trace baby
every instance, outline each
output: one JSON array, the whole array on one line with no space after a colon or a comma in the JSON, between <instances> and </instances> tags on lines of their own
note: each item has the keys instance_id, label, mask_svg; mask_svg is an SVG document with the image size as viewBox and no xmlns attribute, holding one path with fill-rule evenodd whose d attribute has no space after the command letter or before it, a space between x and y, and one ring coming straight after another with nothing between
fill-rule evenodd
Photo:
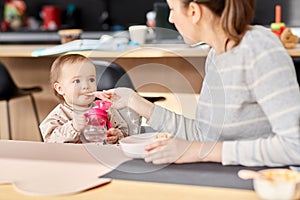
<instances>
[{"instance_id":1,"label":"baby","mask_svg":"<svg viewBox=\"0 0 300 200\"><path fill-rule=\"evenodd\" d=\"M50 83L55 95L59 98L60 102L43 121L40 125L40 129L45 142L64 143L81 143L86 141L82 133L87 124L87 120L85 114L89 109L95 106L94 103L95 97L91 94L97 90L96 75L95 65L87 58L78 54L69 54L58 57L53 63L51 67L50 78ZM109 119L113 127L108 130L106 136L107 134L106 142L111 143L115 143L120 139L128 135L128 126L126 122L118 111L112 108L110 108L108 113Z\"/></svg>"}]
</instances>

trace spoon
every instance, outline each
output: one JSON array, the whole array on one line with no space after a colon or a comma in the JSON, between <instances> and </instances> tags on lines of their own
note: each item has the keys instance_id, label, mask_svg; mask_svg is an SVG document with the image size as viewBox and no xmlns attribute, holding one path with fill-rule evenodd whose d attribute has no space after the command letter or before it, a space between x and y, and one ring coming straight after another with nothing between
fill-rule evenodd
<instances>
[{"instance_id":1,"label":"spoon","mask_svg":"<svg viewBox=\"0 0 300 200\"><path fill-rule=\"evenodd\" d=\"M243 179L245 180L252 179L264 179L269 181L273 181L273 179L271 177L267 176L262 173L256 171L250 170L241 170L238 172L238 176Z\"/></svg>"}]
</instances>

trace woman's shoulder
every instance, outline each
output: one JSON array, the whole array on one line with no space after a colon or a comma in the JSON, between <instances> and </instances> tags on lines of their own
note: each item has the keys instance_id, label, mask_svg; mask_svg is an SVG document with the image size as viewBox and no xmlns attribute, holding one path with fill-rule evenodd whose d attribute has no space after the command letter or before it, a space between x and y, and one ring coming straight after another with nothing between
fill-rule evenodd
<instances>
[{"instance_id":1,"label":"woman's shoulder","mask_svg":"<svg viewBox=\"0 0 300 200\"><path fill-rule=\"evenodd\" d=\"M241 42L243 44L245 44L249 46L257 47L261 48L264 47L268 48L275 47L275 46L282 47L282 45L277 35L272 32L269 28L259 25L254 25L247 31L244 37Z\"/></svg>"},{"instance_id":2,"label":"woman's shoulder","mask_svg":"<svg viewBox=\"0 0 300 200\"><path fill-rule=\"evenodd\" d=\"M231 49L228 53L221 55L222 59L224 56L228 57L232 56L236 56L237 54L251 56L251 55L256 56L262 52L264 52L269 49L271 49L275 47L282 47L282 45L278 37L267 28L263 26L258 25L254 25L249 28L244 35L239 44ZM209 51L208 56L210 59L214 59L216 57L221 57L216 54L216 53L214 49L213 48Z\"/></svg>"},{"instance_id":3,"label":"woman's shoulder","mask_svg":"<svg viewBox=\"0 0 300 200\"><path fill-rule=\"evenodd\" d=\"M268 33L266 34L271 33L272 33L270 29L268 27L260 25L252 25L251 27L250 25L249 31L251 32L255 32L253 33L258 32L263 32L264 34Z\"/></svg>"},{"instance_id":4,"label":"woman's shoulder","mask_svg":"<svg viewBox=\"0 0 300 200\"><path fill-rule=\"evenodd\" d=\"M258 25L254 25L247 31L242 40L239 46L239 50L242 50L247 53L249 57L253 57L254 58L260 55L264 54L273 54L271 53L275 51L282 52L286 51L277 35L272 32L271 30L266 27L265 27Z\"/></svg>"}]
</instances>

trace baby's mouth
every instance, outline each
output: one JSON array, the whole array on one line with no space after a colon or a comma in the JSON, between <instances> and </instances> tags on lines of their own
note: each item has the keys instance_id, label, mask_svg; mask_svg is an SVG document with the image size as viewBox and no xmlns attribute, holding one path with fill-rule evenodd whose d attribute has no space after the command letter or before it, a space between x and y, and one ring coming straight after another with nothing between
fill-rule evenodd
<instances>
[{"instance_id":1,"label":"baby's mouth","mask_svg":"<svg viewBox=\"0 0 300 200\"><path fill-rule=\"evenodd\" d=\"M94 92L86 92L88 93L83 93L84 96L94 96L95 95Z\"/></svg>"}]
</instances>

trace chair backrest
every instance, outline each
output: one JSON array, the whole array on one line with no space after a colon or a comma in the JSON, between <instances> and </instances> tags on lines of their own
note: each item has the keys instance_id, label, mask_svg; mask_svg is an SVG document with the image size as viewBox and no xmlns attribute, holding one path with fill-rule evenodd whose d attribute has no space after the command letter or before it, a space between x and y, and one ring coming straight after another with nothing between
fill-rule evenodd
<instances>
[{"instance_id":1,"label":"chair backrest","mask_svg":"<svg viewBox=\"0 0 300 200\"><path fill-rule=\"evenodd\" d=\"M100 60L93 60L93 64L94 63L96 67L97 83L97 91L112 89L112 88L121 87L127 87L136 90L131 80L131 79L124 69L119 65L113 62L111 62ZM146 99L151 102L155 102L158 101L163 100L166 98L161 96L156 96L158 97L143 97Z\"/></svg>"},{"instance_id":2,"label":"chair backrest","mask_svg":"<svg viewBox=\"0 0 300 200\"><path fill-rule=\"evenodd\" d=\"M113 62L98 60L93 60L93 64L94 63L96 67L97 81L97 89L98 91L112 89L112 88L121 87L127 87L132 89L136 89L135 88L130 78L124 69L119 65Z\"/></svg>"},{"instance_id":3,"label":"chair backrest","mask_svg":"<svg viewBox=\"0 0 300 200\"><path fill-rule=\"evenodd\" d=\"M11 76L5 66L1 63L0 64L0 100L9 100L11 96L12 96L16 93L17 93L19 89L18 88L14 82Z\"/></svg>"}]
</instances>

